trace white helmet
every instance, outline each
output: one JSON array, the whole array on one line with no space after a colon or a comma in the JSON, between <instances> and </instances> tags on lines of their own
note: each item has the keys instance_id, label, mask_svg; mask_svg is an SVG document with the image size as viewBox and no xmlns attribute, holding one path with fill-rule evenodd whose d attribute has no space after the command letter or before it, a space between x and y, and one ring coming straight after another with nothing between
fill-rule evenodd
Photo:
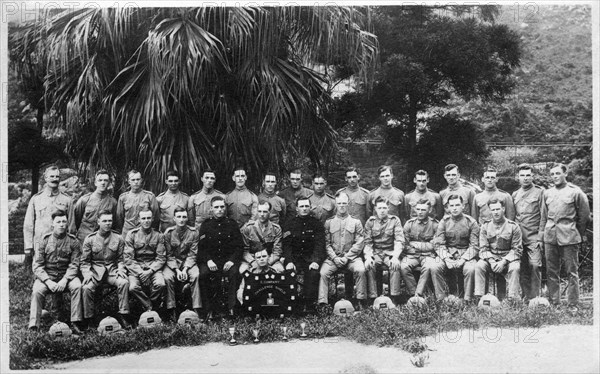
<instances>
[{"instance_id":1,"label":"white helmet","mask_svg":"<svg viewBox=\"0 0 600 374\"><path fill-rule=\"evenodd\" d=\"M98 332L103 335L112 333L117 332L122 330L122 328L118 321L115 318L108 316L103 319L100 322L97 329Z\"/></svg>"},{"instance_id":2,"label":"white helmet","mask_svg":"<svg viewBox=\"0 0 600 374\"><path fill-rule=\"evenodd\" d=\"M334 311L333 311L335 315L349 317L347 316L352 316L355 310L355 309L351 302L347 300L343 299L341 299L334 304Z\"/></svg>"},{"instance_id":3,"label":"white helmet","mask_svg":"<svg viewBox=\"0 0 600 374\"><path fill-rule=\"evenodd\" d=\"M201 321L200 320L196 312L189 310L184 310L180 315L178 320L178 324L182 325L189 324L197 324Z\"/></svg>"},{"instance_id":4,"label":"white helmet","mask_svg":"<svg viewBox=\"0 0 600 374\"><path fill-rule=\"evenodd\" d=\"M374 300L373 307L375 309L394 309L395 307L394 303L392 301L388 296L383 296L383 295L378 297Z\"/></svg>"},{"instance_id":5,"label":"white helmet","mask_svg":"<svg viewBox=\"0 0 600 374\"><path fill-rule=\"evenodd\" d=\"M422 308L426 306L426 303L424 298L418 295L416 295L412 297L407 301L407 305L410 306L417 308Z\"/></svg>"},{"instance_id":6,"label":"white helmet","mask_svg":"<svg viewBox=\"0 0 600 374\"><path fill-rule=\"evenodd\" d=\"M160 317L156 311L154 311L150 310L143 313L141 315L138 323L140 327L154 327L160 324L161 324L162 321Z\"/></svg>"},{"instance_id":7,"label":"white helmet","mask_svg":"<svg viewBox=\"0 0 600 374\"><path fill-rule=\"evenodd\" d=\"M538 296L530 300L528 306L529 308L544 307L549 307L550 305L549 301L544 297L542 297Z\"/></svg>"},{"instance_id":8,"label":"white helmet","mask_svg":"<svg viewBox=\"0 0 600 374\"><path fill-rule=\"evenodd\" d=\"M60 337L69 337L73 334L71 330L67 324L62 322L55 322L50 328L48 333L49 333L51 337L55 338Z\"/></svg>"},{"instance_id":9,"label":"white helmet","mask_svg":"<svg viewBox=\"0 0 600 374\"><path fill-rule=\"evenodd\" d=\"M458 306L462 303L462 299L452 294L449 294L443 301L446 305L451 306Z\"/></svg>"},{"instance_id":10,"label":"white helmet","mask_svg":"<svg viewBox=\"0 0 600 374\"><path fill-rule=\"evenodd\" d=\"M478 304L478 307L484 309L498 308L501 307L501 304L497 297L489 293L483 296L482 296Z\"/></svg>"}]
</instances>

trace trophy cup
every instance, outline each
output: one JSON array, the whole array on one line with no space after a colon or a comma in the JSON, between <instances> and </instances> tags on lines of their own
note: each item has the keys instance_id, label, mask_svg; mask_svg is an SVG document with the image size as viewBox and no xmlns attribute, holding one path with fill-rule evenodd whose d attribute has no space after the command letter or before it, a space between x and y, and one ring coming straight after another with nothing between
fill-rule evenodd
<instances>
[{"instance_id":1,"label":"trophy cup","mask_svg":"<svg viewBox=\"0 0 600 374\"><path fill-rule=\"evenodd\" d=\"M237 342L234 337L235 331L235 327L230 327L229 330L230 336L231 334L231 340L230 338L229 345L232 346L237 345Z\"/></svg>"},{"instance_id":2,"label":"trophy cup","mask_svg":"<svg viewBox=\"0 0 600 374\"><path fill-rule=\"evenodd\" d=\"M257 328L253 329L254 343L254 344L258 344L259 342L258 335L259 337L259 330L260 329Z\"/></svg>"},{"instance_id":3,"label":"trophy cup","mask_svg":"<svg viewBox=\"0 0 600 374\"><path fill-rule=\"evenodd\" d=\"M283 326L282 328L283 334L283 340L284 342L288 342L287 333L287 326Z\"/></svg>"},{"instance_id":4,"label":"trophy cup","mask_svg":"<svg viewBox=\"0 0 600 374\"><path fill-rule=\"evenodd\" d=\"M303 321L300 325L302 331L300 335L300 339L303 340L307 339L307 334L305 332L306 323L304 322Z\"/></svg>"}]
</instances>

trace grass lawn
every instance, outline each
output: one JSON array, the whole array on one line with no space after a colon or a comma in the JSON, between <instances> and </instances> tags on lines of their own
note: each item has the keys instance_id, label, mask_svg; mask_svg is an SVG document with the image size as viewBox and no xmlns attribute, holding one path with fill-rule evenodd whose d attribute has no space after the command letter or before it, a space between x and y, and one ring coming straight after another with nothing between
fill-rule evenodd
<instances>
[{"instance_id":1,"label":"grass lawn","mask_svg":"<svg viewBox=\"0 0 600 374\"><path fill-rule=\"evenodd\" d=\"M537 327L562 324L574 324L591 325L593 321L593 308L591 303L585 303L576 314L572 315L564 308L541 308L532 310L521 304L504 306L500 309L485 311L469 305L451 306L441 302L429 301L424 309L417 309L405 306L398 309L383 311L368 310L349 318L326 314L258 321L240 318L235 323L237 340L241 343L253 341L252 329L259 325L261 342L283 341L282 326L288 326L287 335L291 340L300 336L300 322L306 322L306 332L310 338L343 337L362 343L397 347L411 353L419 353L427 349L421 338L442 331L452 331L466 328L475 329L486 327L514 328L519 327ZM138 329L121 334L102 336L94 332L88 332L77 338L52 339L46 332L29 332L27 328L32 278L24 272L23 265L11 263L9 267L10 309L10 369L39 369L58 361L67 361L99 356L114 355L127 352L141 352L156 348L199 345L209 342L227 342L229 338L229 323L225 321L199 325L195 327L167 324L150 329ZM581 287L584 291L589 287Z\"/></svg>"}]
</instances>

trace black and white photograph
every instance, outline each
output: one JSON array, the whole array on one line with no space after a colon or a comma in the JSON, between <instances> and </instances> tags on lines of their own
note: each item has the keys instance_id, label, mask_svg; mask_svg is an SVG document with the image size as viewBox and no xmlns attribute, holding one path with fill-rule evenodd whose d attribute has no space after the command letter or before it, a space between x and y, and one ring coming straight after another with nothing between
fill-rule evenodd
<instances>
[{"instance_id":1,"label":"black and white photograph","mask_svg":"<svg viewBox=\"0 0 600 374\"><path fill-rule=\"evenodd\" d=\"M0 5L0 217L1 251L0 272L1 372L222 373L600 373L599 256L599 200L600 78L600 4L593 1L402 2L384 1L203 2L199 1L59 1L1 0Z\"/></svg>"}]
</instances>

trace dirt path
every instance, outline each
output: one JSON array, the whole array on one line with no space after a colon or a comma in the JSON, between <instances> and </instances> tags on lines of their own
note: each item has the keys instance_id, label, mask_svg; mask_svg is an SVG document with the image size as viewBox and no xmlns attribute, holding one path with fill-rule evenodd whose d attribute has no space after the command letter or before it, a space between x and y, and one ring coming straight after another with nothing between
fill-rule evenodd
<instances>
[{"instance_id":1,"label":"dirt path","mask_svg":"<svg viewBox=\"0 0 600 374\"><path fill-rule=\"evenodd\" d=\"M118 371L222 373L262 372L271 373L289 372L300 373L357 373L440 372L451 373L512 372L549 373L565 372L574 373L596 373L600 371L598 349L599 335L597 326L566 325L546 327L540 329L502 330L494 328L473 331L445 332L423 339L430 349L428 363L421 370L410 363L412 355L399 349L386 347L367 346L341 339L294 341L286 343L263 343L256 345L240 345L232 347L217 342L197 347L174 347L137 354L128 354L77 361L54 365L54 369L65 369L75 372L95 372Z\"/></svg>"}]
</instances>

